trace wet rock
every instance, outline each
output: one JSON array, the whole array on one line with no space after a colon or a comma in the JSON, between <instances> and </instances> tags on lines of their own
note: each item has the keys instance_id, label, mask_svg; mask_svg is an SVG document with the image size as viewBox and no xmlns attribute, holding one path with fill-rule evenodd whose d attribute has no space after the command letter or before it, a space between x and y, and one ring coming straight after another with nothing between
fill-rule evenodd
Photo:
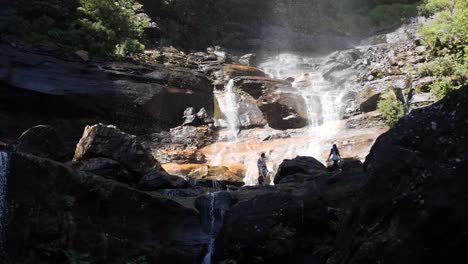
<instances>
[{"instance_id":1,"label":"wet rock","mask_svg":"<svg viewBox=\"0 0 468 264\"><path fill-rule=\"evenodd\" d=\"M259 69L251 66L241 65L229 64L225 64L227 65L224 65L223 69L225 80L227 80L231 79L235 77L244 76L249 76L266 77L266 73L265 73Z\"/></svg>"},{"instance_id":2,"label":"wet rock","mask_svg":"<svg viewBox=\"0 0 468 264\"><path fill-rule=\"evenodd\" d=\"M238 77L234 79L235 83L235 86L254 97L256 99L268 93L272 93L278 91L291 91L292 87L291 82L264 77L252 76L241 76L243 77Z\"/></svg>"},{"instance_id":3,"label":"wet rock","mask_svg":"<svg viewBox=\"0 0 468 264\"><path fill-rule=\"evenodd\" d=\"M243 65L252 66L256 66L257 60L257 56L254 54L248 54L241 56L239 59L239 63Z\"/></svg>"},{"instance_id":4,"label":"wet rock","mask_svg":"<svg viewBox=\"0 0 468 264\"><path fill-rule=\"evenodd\" d=\"M65 158L68 153L67 152L63 141L54 128L50 126L40 125L31 128L26 131L19 137L18 142L16 146L16 150L20 152L31 154L41 157L56 160L61 160Z\"/></svg>"},{"instance_id":5,"label":"wet rock","mask_svg":"<svg viewBox=\"0 0 468 264\"><path fill-rule=\"evenodd\" d=\"M165 173L157 160L155 160L151 154L143 148L141 144L137 141L136 137L125 133L113 126L107 126L100 124L97 125L87 126L84 131L83 136L77 146L75 153L74 160L78 161L100 157L112 159L120 163L128 170L133 173L136 181L137 181L146 174L156 171L163 173Z\"/></svg>"},{"instance_id":6,"label":"wet rock","mask_svg":"<svg viewBox=\"0 0 468 264\"><path fill-rule=\"evenodd\" d=\"M242 92L238 92L236 95L238 118L238 125L243 128L262 127L266 125L267 123L262 111L258 108L257 101L252 96L246 93ZM228 119L220 107L220 102L217 101L215 104L215 126L220 127L228 127L226 120ZM226 93L222 92L218 92L217 96L221 101L225 101Z\"/></svg>"},{"instance_id":7,"label":"wet rock","mask_svg":"<svg viewBox=\"0 0 468 264\"><path fill-rule=\"evenodd\" d=\"M259 98L259 107L263 113L270 127L282 130L294 128L300 128L305 127L308 123L306 104L304 98L296 94L288 93L265 95Z\"/></svg>"},{"instance_id":8,"label":"wet rock","mask_svg":"<svg viewBox=\"0 0 468 264\"><path fill-rule=\"evenodd\" d=\"M299 156L294 159L290 160L284 160L279 167L276 175L274 179L274 184L280 184L284 181L291 181L291 179L286 179L293 177L300 179L302 182L306 177L312 178L316 176L323 175L324 172L326 172L326 167L319 161L314 158L310 157L303 157Z\"/></svg>"}]
</instances>

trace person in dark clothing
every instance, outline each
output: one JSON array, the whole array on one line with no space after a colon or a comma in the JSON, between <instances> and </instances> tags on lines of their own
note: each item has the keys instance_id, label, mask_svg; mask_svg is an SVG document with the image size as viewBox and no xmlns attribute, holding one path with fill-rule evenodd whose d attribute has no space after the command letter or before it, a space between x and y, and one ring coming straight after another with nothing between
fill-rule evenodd
<instances>
[{"instance_id":1,"label":"person in dark clothing","mask_svg":"<svg viewBox=\"0 0 468 264\"><path fill-rule=\"evenodd\" d=\"M331 158L333 162L333 166L332 169L335 170L338 168L338 164L341 159L341 156L338 149L336 144L333 144L333 146L331 150L328 158L327 161L331 160L329 159Z\"/></svg>"},{"instance_id":2,"label":"person in dark clothing","mask_svg":"<svg viewBox=\"0 0 468 264\"><path fill-rule=\"evenodd\" d=\"M265 182L266 176L267 178L268 171L266 163L265 153L262 153L260 158L258 159L257 164L258 169L259 173L259 177L258 179L259 185L263 186Z\"/></svg>"}]
</instances>

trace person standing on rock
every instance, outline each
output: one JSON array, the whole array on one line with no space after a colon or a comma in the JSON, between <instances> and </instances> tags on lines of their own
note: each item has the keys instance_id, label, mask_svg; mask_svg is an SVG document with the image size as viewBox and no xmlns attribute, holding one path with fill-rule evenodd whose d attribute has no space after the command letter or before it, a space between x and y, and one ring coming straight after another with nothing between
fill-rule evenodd
<instances>
[{"instance_id":1,"label":"person standing on rock","mask_svg":"<svg viewBox=\"0 0 468 264\"><path fill-rule=\"evenodd\" d=\"M268 174L268 171L266 163L265 153L262 153L260 158L258 159L257 164L258 169L259 173L259 177L258 179L259 185L263 186L265 184L265 180Z\"/></svg>"},{"instance_id":2,"label":"person standing on rock","mask_svg":"<svg viewBox=\"0 0 468 264\"><path fill-rule=\"evenodd\" d=\"M338 163L341 159L341 156L338 149L336 144L333 144L333 146L328 157L327 162L330 160L330 156L331 157L333 162L333 166L332 169L335 170L338 168Z\"/></svg>"}]
</instances>

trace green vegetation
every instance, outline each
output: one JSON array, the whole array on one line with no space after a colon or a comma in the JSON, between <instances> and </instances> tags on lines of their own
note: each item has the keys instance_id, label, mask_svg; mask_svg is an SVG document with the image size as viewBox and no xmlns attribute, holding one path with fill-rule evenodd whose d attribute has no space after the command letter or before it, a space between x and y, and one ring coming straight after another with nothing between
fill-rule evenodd
<instances>
[{"instance_id":1,"label":"green vegetation","mask_svg":"<svg viewBox=\"0 0 468 264\"><path fill-rule=\"evenodd\" d=\"M67 49L74 50L82 49L98 55L125 55L130 53L141 52L144 48L142 41L145 29L149 26L149 19L145 14L140 12L142 6L134 0L39 0L30 1L21 0L8 19L1 25L2 37L8 40L17 39L34 44L57 44Z\"/></svg>"},{"instance_id":2,"label":"green vegetation","mask_svg":"<svg viewBox=\"0 0 468 264\"><path fill-rule=\"evenodd\" d=\"M385 120L390 126L394 126L405 114L405 108L402 102L398 100L393 90L390 90L390 91L382 95L381 100L378 102L377 109L383 116Z\"/></svg>"},{"instance_id":3,"label":"green vegetation","mask_svg":"<svg viewBox=\"0 0 468 264\"><path fill-rule=\"evenodd\" d=\"M427 16L434 16L434 19L422 25L420 29L424 41L427 46L431 48L431 57L429 62L425 64L419 69L419 74L427 76L435 76L438 80L431 85L430 90L438 99L442 98L449 92L466 84L468 79L468 48L467 44L468 36L468 0L425 0L419 9L420 13Z\"/></svg>"},{"instance_id":4,"label":"green vegetation","mask_svg":"<svg viewBox=\"0 0 468 264\"><path fill-rule=\"evenodd\" d=\"M281 223L273 227L272 231L271 229L270 238L272 240L287 240L293 238L296 234L296 229L291 227L289 227Z\"/></svg>"}]
</instances>

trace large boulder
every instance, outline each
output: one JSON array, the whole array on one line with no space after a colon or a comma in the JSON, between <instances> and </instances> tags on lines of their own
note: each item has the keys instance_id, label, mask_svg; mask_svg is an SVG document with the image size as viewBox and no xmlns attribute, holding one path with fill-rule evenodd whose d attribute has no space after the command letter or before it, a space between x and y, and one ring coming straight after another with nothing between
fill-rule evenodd
<instances>
[{"instance_id":1,"label":"large boulder","mask_svg":"<svg viewBox=\"0 0 468 264\"><path fill-rule=\"evenodd\" d=\"M281 130L297 128L301 128L307 126L308 122L307 109L306 102L304 98L294 93L280 93L276 94L270 94L260 97L258 101L259 107L262 111L270 127Z\"/></svg>"},{"instance_id":2,"label":"large boulder","mask_svg":"<svg viewBox=\"0 0 468 264\"><path fill-rule=\"evenodd\" d=\"M54 128L50 126L43 125L39 125L29 129L22 134L19 138L16 146L16 150L20 152L32 154L38 156L55 160L59 160L63 159L67 155L63 141Z\"/></svg>"},{"instance_id":3,"label":"large boulder","mask_svg":"<svg viewBox=\"0 0 468 264\"><path fill-rule=\"evenodd\" d=\"M207 234L202 230L199 213L192 208L184 206L175 201L159 195L139 191L123 184L88 173L78 172L63 164L21 153L12 153L10 159L10 173L8 179L8 193L7 204L14 205L8 212L9 220L5 229L5 250L7 262L52 263L67 263L71 260L86 258L86 262L101 263L121 263L133 262L136 256L150 263L165 263L173 261L180 263L199 263L203 256L203 252L207 239Z\"/></svg>"},{"instance_id":4,"label":"large boulder","mask_svg":"<svg viewBox=\"0 0 468 264\"><path fill-rule=\"evenodd\" d=\"M468 170L468 121L468 108L462 107L468 103L468 87L466 86L449 94L445 99L429 107L414 110L391 130L380 137L372 148L364 165L369 177L357 200L352 220L345 225L337 243L338 247L332 257L327 263L421 263L468 262L467 244L468 226L465 220L468 216L467 199L468 179L465 175Z\"/></svg>"},{"instance_id":5,"label":"large boulder","mask_svg":"<svg viewBox=\"0 0 468 264\"><path fill-rule=\"evenodd\" d=\"M137 182L143 175L157 171L161 173L165 173L157 160L155 160L151 154L143 148L141 144L137 141L136 137L123 132L114 126L108 126L101 124L91 126L87 126L84 131L83 136L77 145L75 153L74 160L78 161L101 157L111 159L116 161L123 165L128 170L134 174L134 178Z\"/></svg>"},{"instance_id":6,"label":"large boulder","mask_svg":"<svg viewBox=\"0 0 468 264\"><path fill-rule=\"evenodd\" d=\"M374 88L372 87L366 87L358 93L358 102L360 106L360 110L365 113L374 111L377 109L377 105L381 97L382 93Z\"/></svg>"},{"instance_id":7,"label":"large boulder","mask_svg":"<svg viewBox=\"0 0 468 264\"><path fill-rule=\"evenodd\" d=\"M302 176L301 179L308 178L312 178L315 176L321 175L326 171L326 167L319 161L312 157L299 156L294 159L290 160L284 160L279 167L276 175L274 179L274 184L279 184L283 182L288 182L292 179Z\"/></svg>"},{"instance_id":8,"label":"large boulder","mask_svg":"<svg viewBox=\"0 0 468 264\"><path fill-rule=\"evenodd\" d=\"M203 166L190 172L188 176L189 179L199 181L205 181L212 182L214 181L219 182L224 185L228 185L243 186L244 184L243 180L243 176L230 171L228 167L222 166L210 166L206 165L208 166Z\"/></svg>"}]
</instances>

